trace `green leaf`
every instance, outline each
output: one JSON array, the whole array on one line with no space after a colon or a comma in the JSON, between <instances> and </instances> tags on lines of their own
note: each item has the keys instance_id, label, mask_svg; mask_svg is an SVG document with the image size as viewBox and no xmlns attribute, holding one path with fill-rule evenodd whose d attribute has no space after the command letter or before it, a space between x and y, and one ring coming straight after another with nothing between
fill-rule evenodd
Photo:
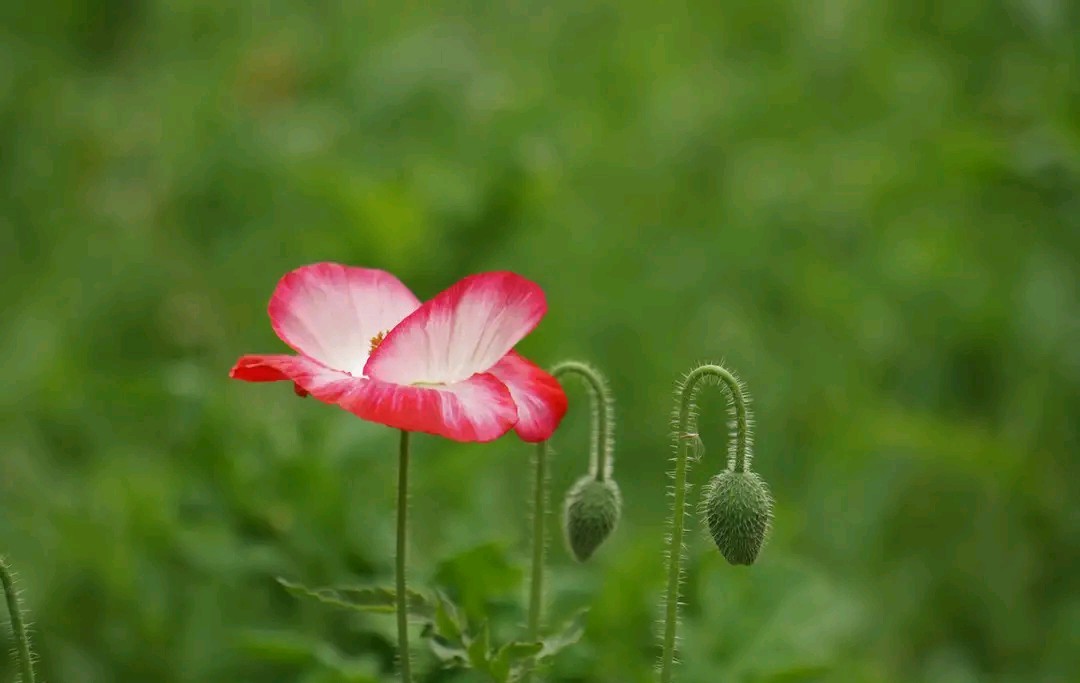
<instances>
[{"instance_id":1,"label":"green leaf","mask_svg":"<svg viewBox=\"0 0 1080 683\"><path fill-rule=\"evenodd\" d=\"M435 594L436 599L432 621L426 623L421 635L428 640L431 651L444 667L469 668L469 654L466 648L466 625L456 605L439 590Z\"/></svg>"},{"instance_id":2,"label":"green leaf","mask_svg":"<svg viewBox=\"0 0 1080 683\"><path fill-rule=\"evenodd\" d=\"M331 606L365 612L392 614L396 609L396 590L386 587L359 587L355 586L329 587L314 589L279 577L277 581L290 593L299 597L310 598ZM418 619L431 619L435 613L435 608L423 594L409 589L407 593L408 601L408 611L411 616Z\"/></svg>"},{"instance_id":3,"label":"green leaf","mask_svg":"<svg viewBox=\"0 0 1080 683\"><path fill-rule=\"evenodd\" d=\"M560 629L542 641L510 641L493 650L488 622L484 622L475 636L470 635L467 622L455 604L440 592L436 592L436 601L433 620L425 625L422 635L427 639L432 652L444 667L467 668L487 677L496 683L512 683L519 680L526 672L536 668L542 661L578 641L584 632L580 622L585 610L579 612Z\"/></svg>"},{"instance_id":4,"label":"green leaf","mask_svg":"<svg viewBox=\"0 0 1080 683\"><path fill-rule=\"evenodd\" d=\"M428 644L433 654L445 668L467 668L469 664L469 657L467 651L462 647L453 644L436 634L433 633L428 636Z\"/></svg>"},{"instance_id":5,"label":"green leaf","mask_svg":"<svg viewBox=\"0 0 1080 683\"><path fill-rule=\"evenodd\" d=\"M518 679L518 674L535 667L535 658L543 649L543 642L530 642L512 641L499 648L492 660L491 667L493 677L499 681L509 681Z\"/></svg>"},{"instance_id":6,"label":"green leaf","mask_svg":"<svg viewBox=\"0 0 1080 683\"><path fill-rule=\"evenodd\" d=\"M538 661L550 658L564 649L579 642L584 633L583 620L588 610L581 610L563 624L559 630L543 638L541 642L542 647L535 657Z\"/></svg>"},{"instance_id":7,"label":"green leaf","mask_svg":"<svg viewBox=\"0 0 1080 683\"><path fill-rule=\"evenodd\" d=\"M487 623L484 623L478 636L469 640L466 646L469 662L473 668L485 673L491 673L490 664L490 631Z\"/></svg>"},{"instance_id":8,"label":"green leaf","mask_svg":"<svg viewBox=\"0 0 1080 683\"><path fill-rule=\"evenodd\" d=\"M440 591L436 591L436 603L434 613L434 622L435 632L441 636L455 642L463 642L467 627L465 621L456 605Z\"/></svg>"}]
</instances>

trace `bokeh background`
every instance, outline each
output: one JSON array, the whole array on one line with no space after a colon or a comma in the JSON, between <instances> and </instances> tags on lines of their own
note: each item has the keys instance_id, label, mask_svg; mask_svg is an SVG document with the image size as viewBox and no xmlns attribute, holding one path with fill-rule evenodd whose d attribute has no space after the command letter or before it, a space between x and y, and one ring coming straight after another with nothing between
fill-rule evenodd
<instances>
[{"instance_id":1,"label":"bokeh background","mask_svg":"<svg viewBox=\"0 0 1080 683\"><path fill-rule=\"evenodd\" d=\"M617 477L627 500L622 526L590 565L578 566L553 542L552 618L591 605L584 641L556 662L549 680L632 683L652 680L661 589L672 386L695 361L723 359L749 383L758 416L756 465L778 498L776 533L755 567L730 568L691 521L680 681L1065 682L1080 676L1080 466L1080 66L1078 5L1062 0L655 2L362 3L337 0L49 0L2 4L0 27L0 549L18 566L44 680L67 683L363 682L392 679L392 620L336 611L290 597L273 581L278 575L312 584L385 582L391 573L396 434L277 386L230 383L225 373L240 353L281 351L264 309L278 276L305 262L332 260L393 270L424 299L470 271L512 268L546 287L551 312L520 350L545 365L568 357L592 361L609 374L618 399ZM445 586L476 613L520 624L526 557L530 449L511 436L486 446L415 439L412 582ZM555 501L585 467L588 413L580 386L569 386L572 411L555 441ZM698 486L723 465L724 396L703 398L705 455L690 477ZM14 663L0 656L0 680L14 680ZM434 672L423 681L474 680Z\"/></svg>"}]
</instances>

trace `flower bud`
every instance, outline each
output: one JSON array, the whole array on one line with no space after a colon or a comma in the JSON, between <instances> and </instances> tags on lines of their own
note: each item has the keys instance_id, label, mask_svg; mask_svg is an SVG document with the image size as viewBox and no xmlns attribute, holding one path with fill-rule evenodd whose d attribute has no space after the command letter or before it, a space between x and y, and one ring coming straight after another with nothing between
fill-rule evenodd
<instances>
[{"instance_id":1,"label":"flower bud","mask_svg":"<svg viewBox=\"0 0 1080 683\"><path fill-rule=\"evenodd\" d=\"M564 507L564 529L566 541L574 557L580 562L588 560L596 550L610 534L616 526L621 513L621 495L617 485L609 478L599 482L591 473L578 480L568 492Z\"/></svg>"},{"instance_id":2,"label":"flower bud","mask_svg":"<svg viewBox=\"0 0 1080 683\"><path fill-rule=\"evenodd\" d=\"M727 561L734 565L749 565L754 562L760 551L770 528L772 519L772 498L764 482L756 473L748 471L738 472L727 470L711 479L706 489L703 508L711 534L718 548Z\"/></svg>"}]
</instances>

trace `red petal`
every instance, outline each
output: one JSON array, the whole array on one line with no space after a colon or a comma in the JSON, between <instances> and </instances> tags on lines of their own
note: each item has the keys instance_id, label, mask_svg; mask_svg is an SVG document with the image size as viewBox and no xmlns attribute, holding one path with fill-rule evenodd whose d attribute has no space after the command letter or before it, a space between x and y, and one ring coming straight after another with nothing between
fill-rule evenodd
<instances>
[{"instance_id":1,"label":"red petal","mask_svg":"<svg viewBox=\"0 0 1080 683\"><path fill-rule=\"evenodd\" d=\"M279 337L296 351L329 367L361 375L371 347L371 339L380 333L391 329L420 306L420 301L395 277L386 271L346 266L335 263L324 262L301 267L287 274L280 280L270 301L269 312L273 328Z\"/></svg>"},{"instance_id":2,"label":"red petal","mask_svg":"<svg viewBox=\"0 0 1080 683\"><path fill-rule=\"evenodd\" d=\"M276 367L265 362L265 358L278 358L279 356L270 357L250 355L241 357L230 371L230 378L251 382L270 382L290 379L289 377Z\"/></svg>"},{"instance_id":3,"label":"red petal","mask_svg":"<svg viewBox=\"0 0 1080 683\"><path fill-rule=\"evenodd\" d=\"M288 380L295 382L294 391L299 395L314 394L316 388L325 394L332 390L343 391L345 386L362 380L353 377L347 373L328 368L313 359L302 356L274 354L276 355L250 355L241 357L230 372L230 377L244 381L261 382Z\"/></svg>"},{"instance_id":4,"label":"red petal","mask_svg":"<svg viewBox=\"0 0 1080 683\"><path fill-rule=\"evenodd\" d=\"M242 357L230 374L233 378L249 381L291 380L302 390L321 401L338 405L364 419L400 429L429 433L464 442L481 442L493 440L506 433L517 422L517 410L508 388L491 374L478 374L462 382L447 386L429 387L403 386L356 377L328 368L313 360L302 356L269 355Z\"/></svg>"},{"instance_id":5,"label":"red petal","mask_svg":"<svg viewBox=\"0 0 1080 683\"><path fill-rule=\"evenodd\" d=\"M567 411L568 403L567 398L561 386L555 378L530 361L511 350L489 371L507 386L517 407L519 420L515 427L516 432L523 441L538 442L548 439L558 427Z\"/></svg>"},{"instance_id":6,"label":"red petal","mask_svg":"<svg viewBox=\"0 0 1080 683\"><path fill-rule=\"evenodd\" d=\"M467 380L446 386L432 387L404 386L376 380L366 380L361 391L353 391L335 400L339 405L362 418L400 429L429 433L464 442L488 442L505 434L517 422L517 410L508 388L491 374L477 374ZM311 393L319 398L317 391Z\"/></svg>"},{"instance_id":7,"label":"red petal","mask_svg":"<svg viewBox=\"0 0 1080 683\"><path fill-rule=\"evenodd\" d=\"M514 273L494 272L466 277L424 304L393 329L370 357L364 371L365 375L396 384L453 384L487 371L493 366L536 326L548 308L544 294L538 285Z\"/></svg>"}]
</instances>

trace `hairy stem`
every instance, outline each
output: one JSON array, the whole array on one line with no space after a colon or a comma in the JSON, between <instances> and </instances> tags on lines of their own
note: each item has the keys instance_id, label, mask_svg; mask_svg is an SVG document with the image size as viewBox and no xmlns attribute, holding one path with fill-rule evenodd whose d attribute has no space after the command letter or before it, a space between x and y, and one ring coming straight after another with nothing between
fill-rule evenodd
<instances>
[{"instance_id":1,"label":"hairy stem","mask_svg":"<svg viewBox=\"0 0 1080 683\"><path fill-rule=\"evenodd\" d=\"M747 402L739 381L729 370L717 365L702 365L691 371L680 385L676 394L675 440L676 460L674 475L674 499L668 539L668 567L660 679L661 683L671 683L675 653L683 547L686 512L686 481L690 448L699 438L697 434L695 398L701 382L721 383L729 390L735 413L735 438L733 464L735 472L744 471L748 447L749 425Z\"/></svg>"},{"instance_id":2,"label":"hairy stem","mask_svg":"<svg viewBox=\"0 0 1080 683\"><path fill-rule=\"evenodd\" d=\"M590 471L598 481L602 481L611 475L612 463L614 411L614 404L607 381L599 371L585 363L574 361L564 361L554 366L550 373L557 379L567 376L576 376L583 380L589 392L592 421L591 430Z\"/></svg>"},{"instance_id":3,"label":"hairy stem","mask_svg":"<svg viewBox=\"0 0 1080 683\"><path fill-rule=\"evenodd\" d=\"M537 444L535 456L532 568L528 621L528 638L535 641L539 636L543 594L543 581L546 540L545 524L547 512L548 497L547 492L547 464L548 446L546 441Z\"/></svg>"},{"instance_id":4,"label":"hairy stem","mask_svg":"<svg viewBox=\"0 0 1080 683\"><path fill-rule=\"evenodd\" d=\"M409 432L402 429L399 452L399 470L397 500L396 588L396 596L399 661L402 683L411 683L410 659L408 640L408 622L406 582L407 518L408 498Z\"/></svg>"},{"instance_id":5,"label":"hairy stem","mask_svg":"<svg viewBox=\"0 0 1080 683\"><path fill-rule=\"evenodd\" d=\"M30 643L18 598L12 571L4 558L0 556L0 583L2 583L10 618L20 670L20 683L34 683L33 663Z\"/></svg>"},{"instance_id":6,"label":"hairy stem","mask_svg":"<svg viewBox=\"0 0 1080 683\"><path fill-rule=\"evenodd\" d=\"M554 366L550 373L557 379L569 375L580 377L588 387L592 417L590 457L590 472L597 480L602 481L611 475L613 439L614 410L610 390L602 374L587 364L576 361L564 361ZM548 442L537 443L534 479L533 542L528 624L529 638L534 639L539 636L543 603L543 582L546 541L546 518L549 506L548 485Z\"/></svg>"}]
</instances>

